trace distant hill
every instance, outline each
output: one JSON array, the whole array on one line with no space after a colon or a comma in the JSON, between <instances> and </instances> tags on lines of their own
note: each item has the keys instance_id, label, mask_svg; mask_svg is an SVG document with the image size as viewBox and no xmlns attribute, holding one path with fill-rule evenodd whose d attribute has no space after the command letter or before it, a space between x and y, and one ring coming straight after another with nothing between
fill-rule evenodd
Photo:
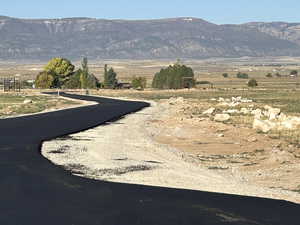
<instances>
[{"instance_id":1,"label":"distant hill","mask_svg":"<svg viewBox=\"0 0 300 225\"><path fill-rule=\"evenodd\" d=\"M300 24L276 23L251 23L239 25L218 25L196 18L182 18L132 21L124 20L109 20L86 18L44 19L20 19L0 16L0 59L4 60L21 59L47 59L57 56L67 57L71 59L77 59L85 56L95 59L149 59L172 58L197 58L220 57L263 56L300 56Z\"/></svg>"},{"instance_id":2,"label":"distant hill","mask_svg":"<svg viewBox=\"0 0 300 225\"><path fill-rule=\"evenodd\" d=\"M253 28L259 30L259 31L270 35L277 38L285 40L288 40L297 44L300 45L300 23L296 23L276 22L267 23L259 22L253 22L251 23L243 24L244 27Z\"/></svg>"}]
</instances>

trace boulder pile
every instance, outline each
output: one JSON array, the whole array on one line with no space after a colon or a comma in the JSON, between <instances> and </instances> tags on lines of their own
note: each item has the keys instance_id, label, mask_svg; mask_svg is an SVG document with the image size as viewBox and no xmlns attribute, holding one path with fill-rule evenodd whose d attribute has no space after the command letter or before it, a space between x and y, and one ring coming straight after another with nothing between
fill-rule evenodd
<instances>
[{"instance_id":1,"label":"boulder pile","mask_svg":"<svg viewBox=\"0 0 300 225\"><path fill-rule=\"evenodd\" d=\"M293 130L300 129L300 117L292 116L288 116L282 112L280 108L274 108L270 106L266 105L262 108L255 108L253 104L248 105L245 107L238 109L233 109L243 103L253 103L254 100L242 98L240 95L239 97L226 98L226 99L222 98L216 99L209 99L212 101L218 102L217 106L226 106L230 108L223 110L222 114L218 114L214 115L214 113L218 110L215 108L211 108L207 110L201 114L209 116L214 116L214 121L220 122L224 122L230 120L230 115L234 115L238 114L243 115L254 115L253 125L253 129L266 133L273 130L281 131L284 130Z\"/></svg>"}]
</instances>

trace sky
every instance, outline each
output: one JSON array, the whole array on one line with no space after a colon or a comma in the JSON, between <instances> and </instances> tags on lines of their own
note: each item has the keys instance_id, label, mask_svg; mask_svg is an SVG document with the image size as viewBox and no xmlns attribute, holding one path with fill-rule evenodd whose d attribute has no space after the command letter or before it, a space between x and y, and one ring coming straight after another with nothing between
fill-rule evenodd
<instances>
[{"instance_id":1,"label":"sky","mask_svg":"<svg viewBox=\"0 0 300 225\"><path fill-rule=\"evenodd\" d=\"M0 15L21 18L55 18L78 17L88 17L106 19L154 19L163 18L186 17L195 17L207 20L217 24L239 24L247 22L261 21L266 22L276 21L295 22L300 22L300 0L184 0L104 0L44 0L0 0Z\"/></svg>"}]
</instances>

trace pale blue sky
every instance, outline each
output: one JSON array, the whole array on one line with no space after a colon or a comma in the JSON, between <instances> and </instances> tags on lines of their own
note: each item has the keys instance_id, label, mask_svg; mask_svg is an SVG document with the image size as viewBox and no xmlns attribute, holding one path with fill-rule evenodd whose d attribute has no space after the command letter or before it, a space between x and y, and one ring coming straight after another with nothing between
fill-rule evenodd
<instances>
[{"instance_id":1,"label":"pale blue sky","mask_svg":"<svg viewBox=\"0 0 300 225\"><path fill-rule=\"evenodd\" d=\"M300 0L184 0L104 0L44 0L0 0L0 15L24 18L51 18L74 17L88 17L110 19L146 19L159 18L182 17L198 17L218 24L239 23L258 21L275 21L300 22Z\"/></svg>"}]
</instances>

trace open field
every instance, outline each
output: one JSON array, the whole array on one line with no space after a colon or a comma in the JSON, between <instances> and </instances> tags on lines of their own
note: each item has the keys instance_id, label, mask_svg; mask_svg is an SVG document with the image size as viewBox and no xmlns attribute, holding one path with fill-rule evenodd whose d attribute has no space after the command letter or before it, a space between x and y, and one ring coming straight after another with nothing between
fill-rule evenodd
<instances>
[{"instance_id":1,"label":"open field","mask_svg":"<svg viewBox=\"0 0 300 225\"><path fill-rule=\"evenodd\" d=\"M71 100L63 99L56 96L40 95L42 94L31 92L27 93L23 92L24 93L0 93L0 118L3 117L15 116L20 115L36 113L45 111L61 109L73 106L79 105L81 103Z\"/></svg>"},{"instance_id":2,"label":"open field","mask_svg":"<svg viewBox=\"0 0 300 225\"><path fill-rule=\"evenodd\" d=\"M125 90L106 90L92 91L93 94L106 96L134 98L138 99L153 100L167 99L173 97L183 97L189 99L196 99L200 101L204 102L212 98L219 98L217 97L229 98L233 96L242 96L243 98L247 98L252 99L256 102L262 104L269 104L275 107L280 107L284 111L289 113L296 114L300 113L300 106L299 102L300 96L300 89L290 90L291 89L273 90L268 90L257 88L252 89L236 90L235 89L227 90L210 89L204 90L197 89L183 90L147 90L143 91Z\"/></svg>"},{"instance_id":3,"label":"open field","mask_svg":"<svg viewBox=\"0 0 300 225\"><path fill-rule=\"evenodd\" d=\"M234 78L237 72L244 72L248 73L250 77L257 79L261 88L278 88L282 87L291 88L295 88L300 81L300 79L286 78L266 78L265 75L269 73L279 73L283 75L288 75L291 70L299 69L300 65L300 58L293 58L289 57L277 58L250 58L228 59L187 60L182 60L181 62L193 68L197 80L206 80L212 82L216 87L221 88L231 87L236 88L244 87L246 80ZM176 60L111 60L96 61L90 60L89 65L90 71L101 80L103 79L103 69L105 64L114 68L118 75L119 80L123 82L131 81L132 77L137 76L147 77L148 85L150 87L154 74L160 71L160 69L174 63ZM23 80L34 79L36 76L43 68L47 62L38 62L34 63L30 62L0 62L0 77L14 76L17 75ZM222 75L225 72L229 74L229 78L223 78ZM78 69L80 66L80 62L76 61L74 64Z\"/></svg>"}]
</instances>

